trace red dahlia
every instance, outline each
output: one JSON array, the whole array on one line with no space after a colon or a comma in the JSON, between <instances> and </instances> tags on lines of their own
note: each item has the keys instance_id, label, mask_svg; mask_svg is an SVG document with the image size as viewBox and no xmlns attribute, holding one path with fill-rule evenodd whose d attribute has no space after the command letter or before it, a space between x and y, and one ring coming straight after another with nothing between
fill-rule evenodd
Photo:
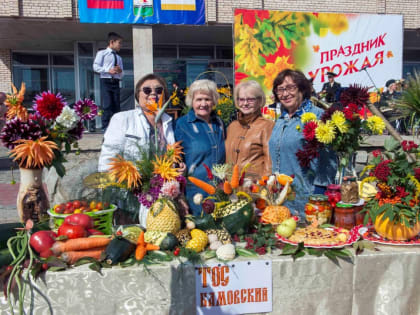
<instances>
[{"instance_id":1,"label":"red dahlia","mask_svg":"<svg viewBox=\"0 0 420 315\"><path fill-rule=\"evenodd\" d=\"M35 97L34 103L34 109L43 117L47 119L54 119L60 115L64 106L67 105L60 93L54 94L49 91L47 92L42 92L42 94Z\"/></svg>"},{"instance_id":2,"label":"red dahlia","mask_svg":"<svg viewBox=\"0 0 420 315\"><path fill-rule=\"evenodd\" d=\"M305 140L310 141L311 141L314 139L315 135L315 131L317 127L317 123L314 121L310 121L304 125L303 133Z\"/></svg>"},{"instance_id":3,"label":"red dahlia","mask_svg":"<svg viewBox=\"0 0 420 315\"><path fill-rule=\"evenodd\" d=\"M417 180L420 180L420 168L416 168L415 170L414 168L414 175Z\"/></svg>"},{"instance_id":4,"label":"red dahlia","mask_svg":"<svg viewBox=\"0 0 420 315\"><path fill-rule=\"evenodd\" d=\"M387 165L392 161L390 160L387 160L380 162L377 166L374 171L374 176L379 179L385 182L387 182L388 177L391 173L390 167Z\"/></svg>"}]
</instances>

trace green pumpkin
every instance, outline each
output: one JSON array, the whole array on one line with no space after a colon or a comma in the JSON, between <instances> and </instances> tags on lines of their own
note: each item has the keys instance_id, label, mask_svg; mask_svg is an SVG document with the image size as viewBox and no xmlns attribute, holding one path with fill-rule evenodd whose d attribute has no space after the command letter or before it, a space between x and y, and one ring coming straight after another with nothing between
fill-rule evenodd
<instances>
[{"instance_id":1,"label":"green pumpkin","mask_svg":"<svg viewBox=\"0 0 420 315\"><path fill-rule=\"evenodd\" d=\"M165 238L161 241L160 245L160 249L165 250L173 250L178 244L178 240L174 234L170 233L168 233Z\"/></svg>"},{"instance_id":2,"label":"green pumpkin","mask_svg":"<svg viewBox=\"0 0 420 315\"><path fill-rule=\"evenodd\" d=\"M220 219L219 222L220 225L226 228L231 235L236 234L241 235L246 233L252 221L254 215L254 211L253 207L251 203L248 203L242 207L238 210Z\"/></svg>"}]
</instances>

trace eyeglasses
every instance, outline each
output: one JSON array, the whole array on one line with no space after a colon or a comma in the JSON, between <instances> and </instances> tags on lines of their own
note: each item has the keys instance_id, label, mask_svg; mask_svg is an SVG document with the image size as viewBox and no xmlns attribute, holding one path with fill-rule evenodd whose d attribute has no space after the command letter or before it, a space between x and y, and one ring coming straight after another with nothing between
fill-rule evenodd
<instances>
[{"instance_id":1,"label":"eyeglasses","mask_svg":"<svg viewBox=\"0 0 420 315\"><path fill-rule=\"evenodd\" d=\"M297 88L297 85L289 85L283 88L284 87L277 87L276 92L279 94L284 94L285 91L290 92L288 93L295 92Z\"/></svg>"},{"instance_id":2,"label":"eyeglasses","mask_svg":"<svg viewBox=\"0 0 420 315\"><path fill-rule=\"evenodd\" d=\"M255 103L257 99L255 98L238 98L239 103L251 103L251 104Z\"/></svg>"},{"instance_id":3,"label":"eyeglasses","mask_svg":"<svg viewBox=\"0 0 420 315\"><path fill-rule=\"evenodd\" d=\"M163 87L152 88L150 87L143 87L142 89L143 93L147 94L145 95L149 95L153 92L151 91L155 91L155 93L159 95L163 93Z\"/></svg>"}]
</instances>

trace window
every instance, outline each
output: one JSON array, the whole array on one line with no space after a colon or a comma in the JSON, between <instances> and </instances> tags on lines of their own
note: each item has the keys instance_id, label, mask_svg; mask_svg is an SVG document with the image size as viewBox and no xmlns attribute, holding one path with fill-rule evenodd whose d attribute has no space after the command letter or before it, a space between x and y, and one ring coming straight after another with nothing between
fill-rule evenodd
<instances>
[{"instance_id":1,"label":"window","mask_svg":"<svg viewBox=\"0 0 420 315\"><path fill-rule=\"evenodd\" d=\"M18 88L23 81L26 85L26 91L24 100L24 104L28 105L32 104L34 97L44 91L50 90L55 93L60 92L65 98L69 105L75 102L74 62L73 54L69 53L37 53L13 52L12 56L13 76L13 82Z\"/></svg>"}]
</instances>

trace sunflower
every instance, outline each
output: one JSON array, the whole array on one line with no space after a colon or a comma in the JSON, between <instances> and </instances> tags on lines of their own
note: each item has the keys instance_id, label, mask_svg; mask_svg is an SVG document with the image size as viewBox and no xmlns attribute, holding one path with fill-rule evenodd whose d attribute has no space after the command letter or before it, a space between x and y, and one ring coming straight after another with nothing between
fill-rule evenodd
<instances>
[{"instance_id":1,"label":"sunflower","mask_svg":"<svg viewBox=\"0 0 420 315\"><path fill-rule=\"evenodd\" d=\"M305 112L307 113L303 113L301 117L301 122L305 124L306 123L310 121L316 121L317 119L316 114L315 114L311 112Z\"/></svg>"},{"instance_id":2,"label":"sunflower","mask_svg":"<svg viewBox=\"0 0 420 315\"><path fill-rule=\"evenodd\" d=\"M326 144L330 144L335 138L335 131L334 126L331 121L327 121L326 123L320 122L319 123L317 128L315 132L316 137L319 142Z\"/></svg>"},{"instance_id":3,"label":"sunflower","mask_svg":"<svg viewBox=\"0 0 420 315\"><path fill-rule=\"evenodd\" d=\"M173 163L172 159L165 156L160 157L156 156L156 161L152 162L154 166L154 173L160 175L163 179L167 181L176 180L177 176L181 175L178 168L172 167Z\"/></svg>"},{"instance_id":4,"label":"sunflower","mask_svg":"<svg viewBox=\"0 0 420 315\"><path fill-rule=\"evenodd\" d=\"M182 145L181 144L182 141L179 141L172 144L167 144L167 151L166 153L167 157L171 159L173 163L179 163L183 160L182 159L181 155L184 154Z\"/></svg>"},{"instance_id":5,"label":"sunflower","mask_svg":"<svg viewBox=\"0 0 420 315\"><path fill-rule=\"evenodd\" d=\"M20 160L19 165L20 167L31 168L41 168L47 165L51 164L55 156L53 151L54 149L58 150L58 147L56 143L52 141L46 141L47 135L36 140L22 139L15 141L19 144L15 148L11 150L11 156L14 157L14 161Z\"/></svg>"},{"instance_id":6,"label":"sunflower","mask_svg":"<svg viewBox=\"0 0 420 315\"><path fill-rule=\"evenodd\" d=\"M125 160L120 154L115 158L111 158L111 162L109 163L110 167L108 171L113 178L120 184L126 181L127 185L127 188L131 189L132 188L137 188L141 182L141 176L137 169L135 165L130 161Z\"/></svg>"},{"instance_id":7,"label":"sunflower","mask_svg":"<svg viewBox=\"0 0 420 315\"><path fill-rule=\"evenodd\" d=\"M367 125L368 127L373 133L381 135L382 134L384 129L385 129L385 124L383 120L379 117L374 115L367 119Z\"/></svg>"},{"instance_id":8,"label":"sunflower","mask_svg":"<svg viewBox=\"0 0 420 315\"><path fill-rule=\"evenodd\" d=\"M336 111L332 114L331 119L331 120L335 127L342 133L347 133L349 129L349 126L345 117L344 113L341 111Z\"/></svg>"},{"instance_id":9,"label":"sunflower","mask_svg":"<svg viewBox=\"0 0 420 315\"><path fill-rule=\"evenodd\" d=\"M26 89L25 83L22 82L20 90L18 91L16 87L12 84L13 93L8 95L4 103L8 108L8 112L7 110L6 116L8 120L12 119L16 117L22 121L24 122L27 121L28 117L28 113L26 109L22 104L23 100L24 100L24 96Z\"/></svg>"}]
</instances>

